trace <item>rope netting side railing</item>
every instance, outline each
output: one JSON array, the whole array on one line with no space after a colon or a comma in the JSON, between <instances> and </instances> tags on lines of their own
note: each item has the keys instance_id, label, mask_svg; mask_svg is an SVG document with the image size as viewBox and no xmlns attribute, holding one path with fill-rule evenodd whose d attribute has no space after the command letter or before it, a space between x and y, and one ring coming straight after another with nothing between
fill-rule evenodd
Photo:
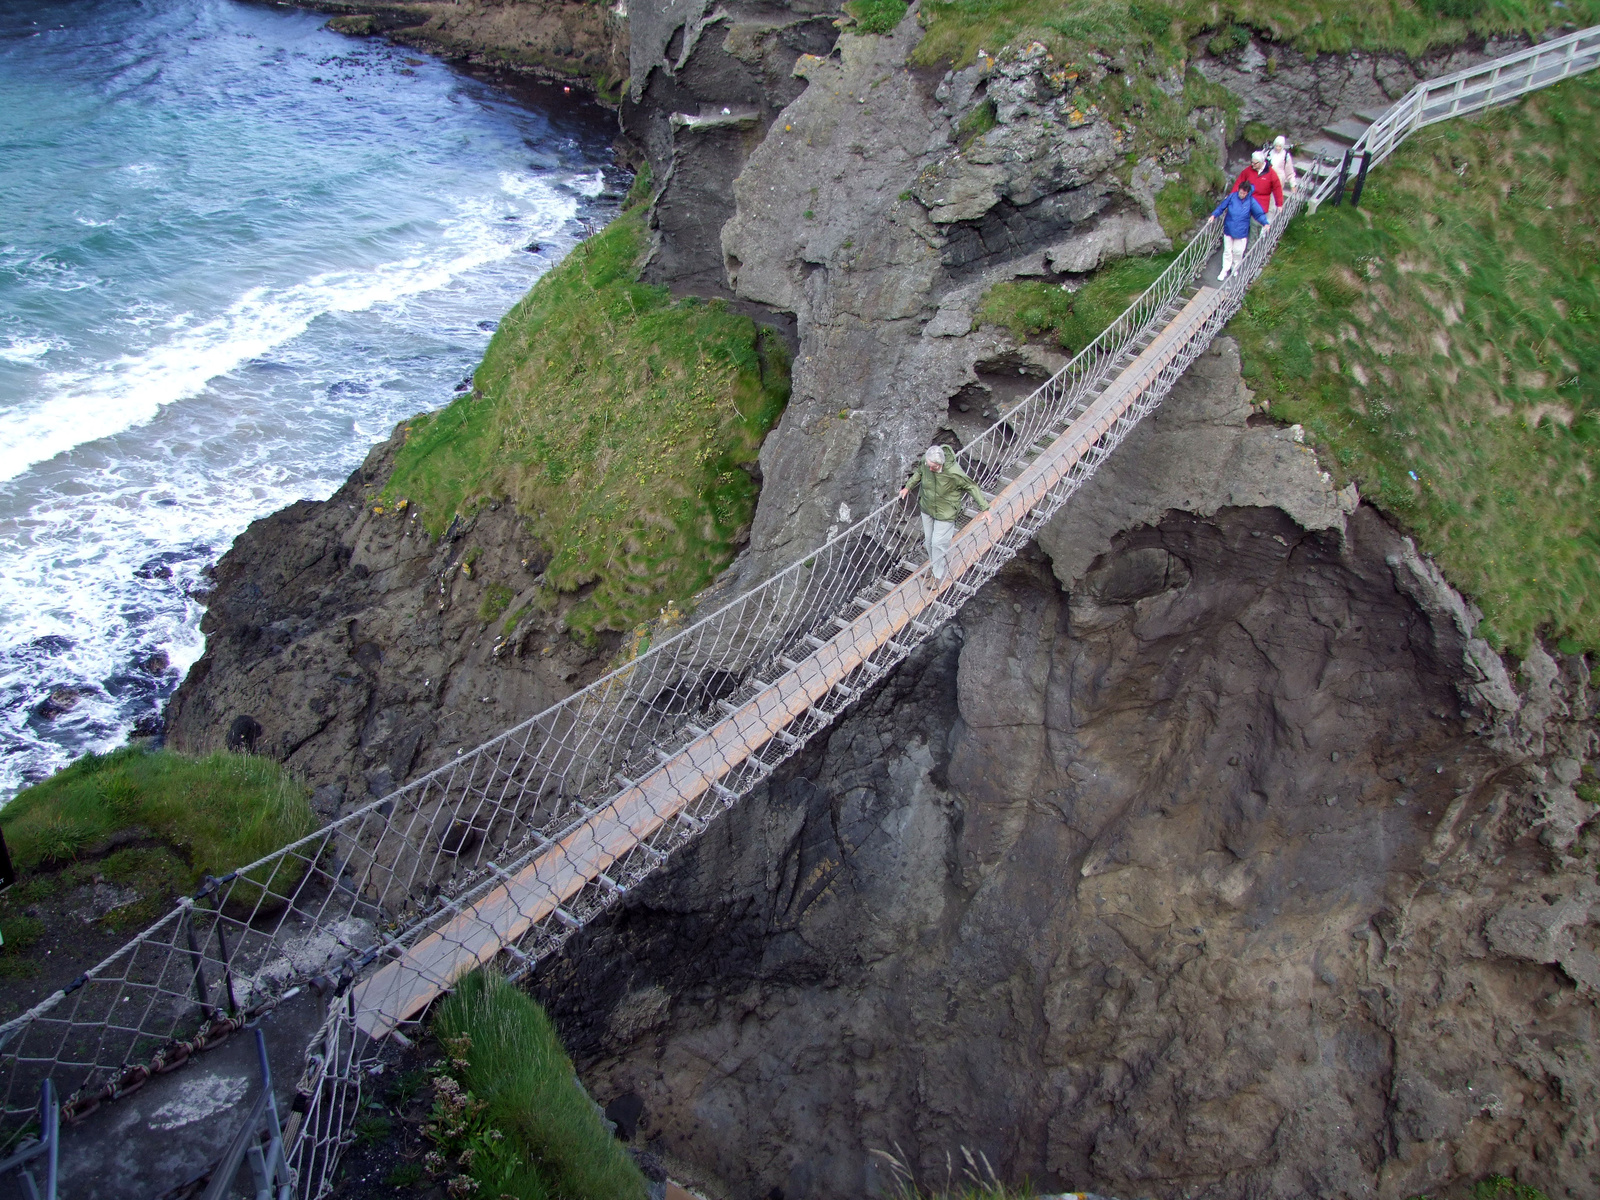
<instances>
[{"instance_id":1,"label":"rope netting side railing","mask_svg":"<svg viewBox=\"0 0 1600 1200\"><path fill-rule=\"evenodd\" d=\"M1217 239L1202 235L1193 245L1193 258L1179 257L1179 272L1150 290L1146 312L1163 324L1189 319L1171 345L1114 397L1106 377L1139 365L1141 355L1132 352L1152 332L1146 321L1130 321L1121 352L1101 358L1102 372L1084 372L1076 388L1055 392L1053 412L1026 413L1020 429L1035 435L992 431L1003 449L964 465L989 472L1006 486L994 501L999 535L963 552L959 538L952 548L950 579L935 584L927 564L897 563L902 576L890 580L890 601L919 588L926 595L917 611L925 619L897 621L894 636L879 639L844 675L828 675L821 684L828 709L812 711L815 698L802 695L783 706L782 687L766 683L761 692L726 704L730 723L772 696L777 719L756 722L755 750L735 763L692 764L701 783L713 770L724 770L719 782L690 788L685 779L667 780L666 794L682 804L654 832L617 856L598 887L592 861L581 865L572 875L576 900L563 911L551 898L560 890L549 876L541 889L523 889L525 908L509 924L504 920L513 890L508 887L541 851L535 851L459 897L445 927L418 926L389 946L389 964L371 978L366 992L354 986L331 1011L324 1036L358 1048L344 1061L344 1073L323 1072L308 1090L311 1108L327 1131L340 1127L333 1107L358 1103L362 1079L390 1052L383 1035L410 1027L422 1007L384 1011L385 994L374 998L370 982L388 972L413 981L444 962L445 972L427 981L427 994L437 994L469 963L489 961L483 950L493 946L508 959L503 966L514 976L557 947L594 912L605 907L656 866L659 855L697 832L830 723L833 717L919 645L1006 565L1163 398L1237 311L1289 220L1304 206L1308 192L1292 196L1281 215L1250 249L1243 268L1219 289L1192 287ZM309 1195L330 1180L339 1147L325 1140L298 1146ZM590 837L582 846L563 838L560 846L543 850L560 868L605 847ZM1035 479L1050 445L1068 444L1065 467ZM847 628L815 649L818 658L851 633ZM676 755L663 750L657 773L669 774ZM1095 418L1103 398L1117 400L1116 410ZM882 603L863 613L857 625L893 603ZM595 827L588 821L577 832L588 834ZM790 659L792 674L806 664ZM868 558L877 564L888 560L881 553ZM619 819L612 829L633 828Z\"/></svg>"},{"instance_id":2,"label":"rope netting side railing","mask_svg":"<svg viewBox=\"0 0 1600 1200\"><path fill-rule=\"evenodd\" d=\"M754 703L888 593L929 579L913 512L895 501L885 504L801 560L562 702L291 846L212 882L69 986L0 1028L5 1129L17 1134L45 1077L53 1080L71 1120L167 1071L292 998L327 1007L286 1133L304 1194L317 1195L327 1183L365 1072L385 1053L383 1035L403 1030L464 968L496 959L524 971L634 886L834 719L871 683L908 655L1025 544L1161 396L1231 313L1287 222L1277 220L1184 343L1059 480L1008 516L1005 530L868 652L812 686L777 723ZM1155 284L1072 362L960 452L961 465L988 491L1003 490L1099 403L1109 386L1193 300L1196 279L1216 244L1210 228L1184 250ZM412 989L375 994L374 979L400 979ZM442 929L455 940L442 952Z\"/></svg>"}]
</instances>

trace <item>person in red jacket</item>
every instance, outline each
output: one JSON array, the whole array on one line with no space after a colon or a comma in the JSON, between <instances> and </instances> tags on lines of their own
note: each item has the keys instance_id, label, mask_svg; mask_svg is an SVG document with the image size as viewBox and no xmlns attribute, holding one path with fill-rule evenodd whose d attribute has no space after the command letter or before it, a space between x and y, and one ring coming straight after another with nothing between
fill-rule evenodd
<instances>
[{"instance_id":1,"label":"person in red jacket","mask_svg":"<svg viewBox=\"0 0 1600 1200\"><path fill-rule=\"evenodd\" d=\"M1241 172L1235 183L1235 190L1243 183L1248 182L1252 186L1254 197L1269 214L1284 205L1284 194L1280 178L1268 162L1266 151L1257 150L1252 156L1251 165Z\"/></svg>"}]
</instances>

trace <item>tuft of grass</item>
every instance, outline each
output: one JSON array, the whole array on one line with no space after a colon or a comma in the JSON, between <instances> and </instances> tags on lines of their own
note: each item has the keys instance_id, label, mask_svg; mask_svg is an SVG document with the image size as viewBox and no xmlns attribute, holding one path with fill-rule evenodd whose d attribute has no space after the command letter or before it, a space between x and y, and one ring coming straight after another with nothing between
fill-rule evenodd
<instances>
[{"instance_id":1,"label":"tuft of grass","mask_svg":"<svg viewBox=\"0 0 1600 1200\"><path fill-rule=\"evenodd\" d=\"M654 197L652 170L647 159L640 163L628 192L623 201L622 209L629 209L650 203Z\"/></svg>"},{"instance_id":2,"label":"tuft of grass","mask_svg":"<svg viewBox=\"0 0 1600 1200\"><path fill-rule=\"evenodd\" d=\"M205 873L220 874L254 860L313 830L317 823L302 785L279 765L265 758L224 753L193 757L133 745L104 755L88 754L41 783L23 790L0 811L0 824L19 873L66 866L86 850L120 830L136 826L171 847L171 851L137 848L119 850L105 859L99 870L116 883L161 879L185 889L193 887Z\"/></svg>"},{"instance_id":3,"label":"tuft of grass","mask_svg":"<svg viewBox=\"0 0 1600 1200\"><path fill-rule=\"evenodd\" d=\"M894 30L909 9L906 0L850 0L844 6L846 12L856 20L855 31L868 34L884 34Z\"/></svg>"},{"instance_id":4,"label":"tuft of grass","mask_svg":"<svg viewBox=\"0 0 1600 1200\"><path fill-rule=\"evenodd\" d=\"M963 117L956 127L956 137L959 145L964 148L987 132L994 128L997 123L997 109L993 100L986 98Z\"/></svg>"},{"instance_id":5,"label":"tuft of grass","mask_svg":"<svg viewBox=\"0 0 1600 1200\"><path fill-rule=\"evenodd\" d=\"M899 1155L876 1149L871 1152L889 1171L891 1200L1032 1200L1039 1192L1025 1181L1021 1186L1008 1185L1000 1181L987 1157L980 1151L976 1153L962 1145L959 1163L954 1156L947 1156L943 1184L926 1184L918 1181L914 1173Z\"/></svg>"},{"instance_id":6,"label":"tuft of grass","mask_svg":"<svg viewBox=\"0 0 1600 1200\"><path fill-rule=\"evenodd\" d=\"M1278 419L1302 424L1330 469L1401 520L1486 616L1480 631L1495 645L1524 649L1535 635L1563 640L1568 649L1600 651L1600 240L1600 154L1592 135L1600 120L1600 79L1586 75L1527 98L1520 105L1473 121L1443 123L1413 137L1369 179L1361 209L1329 208L1294 223L1230 329L1240 342L1247 376Z\"/></svg>"},{"instance_id":7,"label":"tuft of grass","mask_svg":"<svg viewBox=\"0 0 1600 1200\"><path fill-rule=\"evenodd\" d=\"M509 586L501 583L491 583L485 590L479 609L479 617L485 623L491 623L507 611L515 594Z\"/></svg>"},{"instance_id":8,"label":"tuft of grass","mask_svg":"<svg viewBox=\"0 0 1600 1200\"><path fill-rule=\"evenodd\" d=\"M1496 1174L1488 1177L1474 1185L1471 1194L1473 1200L1548 1200L1544 1192L1530 1185L1519 1183L1505 1176Z\"/></svg>"},{"instance_id":9,"label":"tuft of grass","mask_svg":"<svg viewBox=\"0 0 1600 1200\"><path fill-rule=\"evenodd\" d=\"M542 278L501 323L475 376L475 390L435 414L414 418L383 496L416 502L430 534L441 534L454 516L490 499L511 498L535 535L555 550L545 575L548 586L567 593L594 586L565 616L573 634L590 643L598 630L625 630L656 611L664 596L692 596L733 558L736 536L752 515L758 488L746 469L789 398L789 360L780 336L714 302L672 299L666 289L636 281L646 236L644 209L634 206Z\"/></svg>"},{"instance_id":10,"label":"tuft of grass","mask_svg":"<svg viewBox=\"0 0 1600 1200\"><path fill-rule=\"evenodd\" d=\"M463 978L435 1016L433 1030L451 1051L450 1074L470 1099L476 1139L495 1146L495 1154L473 1155L469 1168L475 1178L488 1171L496 1176L478 1181L521 1200L645 1200L649 1187L631 1157L607 1130L597 1109L576 1084L572 1065L543 1009L501 975L480 969Z\"/></svg>"},{"instance_id":11,"label":"tuft of grass","mask_svg":"<svg viewBox=\"0 0 1600 1200\"><path fill-rule=\"evenodd\" d=\"M508 614L502 624L502 633L510 634L517 626L533 609L532 604L525 604Z\"/></svg>"},{"instance_id":12,"label":"tuft of grass","mask_svg":"<svg viewBox=\"0 0 1600 1200\"><path fill-rule=\"evenodd\" d=\"M392 1130L392 1124L386 1116L369 1114L358 1118L353 1125L353 1144L357 1147L376 1145L387 1140Z\"/></svg>"},{"instance_id":13,"label":"tuft of grass","mask_svg":"<svg viewBox=\"0 0 1600 1200\"><path fill-rule=\"evenodd\" d=\"M975 316L976 324L1003 326L1017 338L1050 340L1074 355L1097 336L1162 273L1174 256L1159 255L1123 260L1097 272L1079 291L1069 291L1051 281L1019 280L996 284L980 303Z\"/></svg>"}]
</instances>

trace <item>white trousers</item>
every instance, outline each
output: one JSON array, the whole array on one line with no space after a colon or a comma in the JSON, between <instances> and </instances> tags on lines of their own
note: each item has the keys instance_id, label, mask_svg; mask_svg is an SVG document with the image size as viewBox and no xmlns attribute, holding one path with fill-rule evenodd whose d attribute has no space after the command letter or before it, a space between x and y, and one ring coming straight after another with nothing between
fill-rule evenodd
<instances>
[{"instance_id":1,"label":"white trousers","mask_svg":"<svg viewBox=\"0 0 1600 1200\"><path fill-rule=\"evenodd\" d=\"M1223 236L1223 253L1219 281L1226 279L1236 267L1242 267L1248 242L1248 237L1233 237Z\"/></svg>"},{"instance_id":2,"label":"white trousers","mask_svg":"<svg viewBox=\"0 0 1600 1200\"><path fill-rule=\"evenodd\" d=\"M946 558L956 526L954 522L937 520L924 511L921 515L925 544L935 579L941 580L946 576Z\"/></svg>"}]
</instances>

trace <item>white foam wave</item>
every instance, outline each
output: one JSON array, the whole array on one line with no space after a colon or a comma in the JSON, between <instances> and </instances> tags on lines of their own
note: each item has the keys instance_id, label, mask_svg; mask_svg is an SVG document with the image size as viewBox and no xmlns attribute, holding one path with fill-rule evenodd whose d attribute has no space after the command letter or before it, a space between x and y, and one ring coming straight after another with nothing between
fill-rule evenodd
<instances>
[{"instance_id":1,"label":"white foam wave","mask_svg":"<svg viewBox=\"0 0 1600 1200\"><path fill-rule=\"evenodd\" d=\"M57 340L25 336L11 338L6 345L0 347L0 359L14 363L26 365L36 362L47 354L61 345Z\"/></svg>"},{"instance_id":2,"label":"white foam wave","mask_svg":"<svg viewBox=\"0 0 1600 1200\"><path fill-rule=\"evenodd\" d=\"M148 422L167 404L199 392L210 381L294 339L323 314L358 312L442 287L457 276L518 251L526 232L505 220L505 208L479 201L461 204L458 218L447 223L439 250L361 270L329 272L288 288L253 288L217 317L182 329L149 350L86 370L57 372L45 377L42 400L11 412L0 430L0 481L10 480L31 466L77 446ZM533 203L540 227L553 230L576 210L570 198L563 202L535 179L520 194Z\"/></svg>"},{"instance_id":3,"label":"white foam wave","mask_svg":"<svg viewBox=\"0 0 1600 1200\"><path fill-rule=\"evenodd\" d=\"M604 175L602 170L597 169L592 176L586 175L580 175L573 180L570 186L581 195L591 199L599 196L604 189Z\"/></svg>"}]
</instances>

